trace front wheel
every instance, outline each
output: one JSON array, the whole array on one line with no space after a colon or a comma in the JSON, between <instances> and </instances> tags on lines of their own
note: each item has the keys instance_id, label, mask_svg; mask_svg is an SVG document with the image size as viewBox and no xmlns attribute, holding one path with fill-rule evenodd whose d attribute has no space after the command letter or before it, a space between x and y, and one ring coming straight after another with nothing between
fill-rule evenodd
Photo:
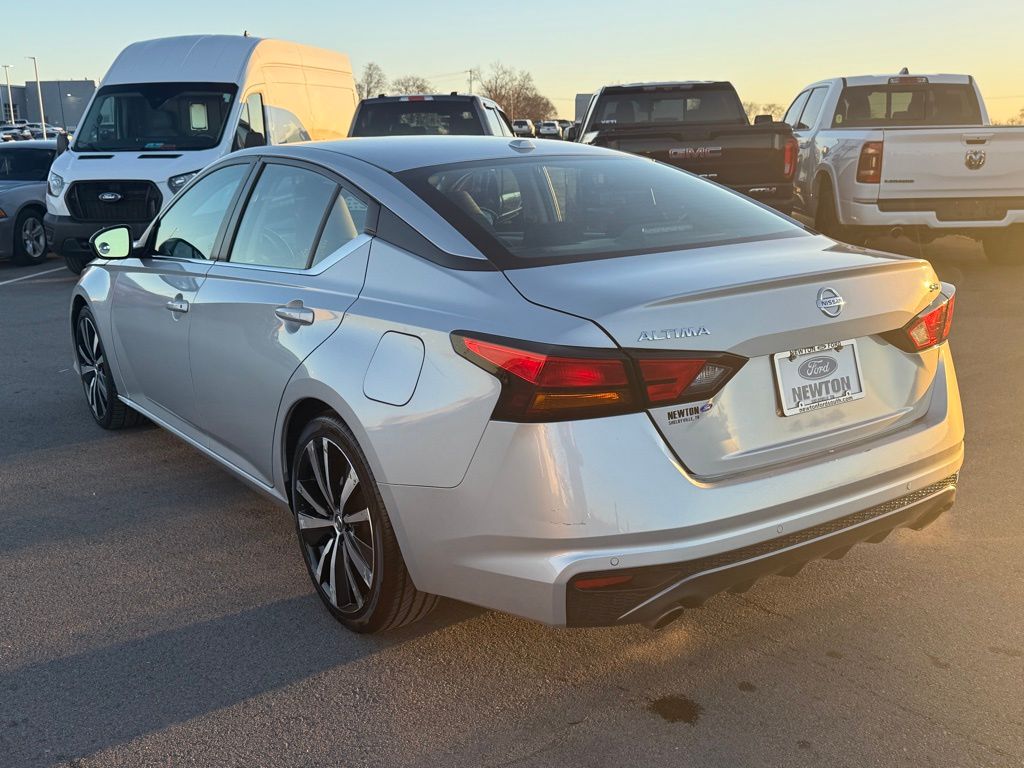
<instances>
[{"instance_id":1,"label":"front wheel","mask_svg":"<svg viewBox=\"0 0 1024 768\"><path fill-rule=\"evenodd\" d=\"M38 210L30 209L24 211L19 215L15 224L14 235L14 262L20 265L34 265L44 262L48 255L48 250L42 216Z\"/></svg>"},{"instance_id":2,"label":"front wheel","mask_svg":"<svg viewBox=\"0 0 1024 768\"><path fill-rule=\"evenodd\" d=\"M78 315L75 326L75 349L81 380L92 417L100 427L112 430L133 426L138 422L139 414L120 401L117 390L110 371L104 347L100 338L95 318L88 308L83 308Z\"/></svg>"},{"instance_id":3,"label":"front wheel","mask_svg":"<svg viewBox=\"0 0 1024 768\"><path fill-rule=\"evenodd\" d=\"M982 242L987 259L992 263L1002 265L1019 265L1024 264L1024 227L1019 230L1005 229L984 236Z\"/></svg>"},{"instance_id":4,"label":"front wheel","mask_svg":"<svg viewBox=\"0 0 1024 768\"><path fill-rule=\"evenodd\" d=\"M299 545L311 579L319 597L337 620L355 632L373 633L409 624L425 616L437 602L437 597L417 590L408 572L386 509L367 461L350 430L336 417L325 415L311 420L300 437L291 467L291 496Z\"/></svg>"}]
</instances>

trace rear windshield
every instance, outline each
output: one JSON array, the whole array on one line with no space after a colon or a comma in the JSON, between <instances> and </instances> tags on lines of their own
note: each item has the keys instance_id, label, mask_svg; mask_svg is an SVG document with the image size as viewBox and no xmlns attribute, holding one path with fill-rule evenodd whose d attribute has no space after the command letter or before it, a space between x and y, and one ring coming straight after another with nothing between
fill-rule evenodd
<instances>
[{"instance_id":1,"label":"rear windshield","mask_svg":"<svg viewBox=\"0 0 1024 768\"><path fill-rule=\"evenodd\" d=\"M841 94L833 122L834 127L862 127L960 125L978 125L982 123L980 107L974 88L966 84L939 84L899 85L887 85L846 87Z\"/></svg>"},{"instance_id":2,"label":"rear windshield","mask_svg":"<svg viewBox=\"0 0 1024 768\"><path fill-rule=\"evenodd\" d=\"M434 100L427 101L402 101L363 103L360 107L351 136L356 137L407 135L483 135L483 128L471 102L466 100Z\"/></svg>"},{"instance_id":3,"label":"rear windshield","mask_svg":"<svg viewBox=\"0 0 1024 768\"><path fill-rule=\"evenodd\" d=\"M55 154L54 150L42 149L0 148L0 181L45 181Z\"/></svg>"},{"instance_id":4,"label":"rear windshield","mask_svg":"<svg viewBox=\"0 0 1024 768\"><path fill-rule=\"evenodd\" d=\"M591 124L591 129L613 126L641 126L682 123L730 123L745 124L749 121L734 90L725 87L671 88L649 87L642 90L623 92L606 92L599 98Z\"/></svg>"},{"instance_id":5,"label":"rear windshield","mask_svg":"<svg viewBox=\"0 0 1024 768\"><path fill-rule=\"evenodd\" d=\"M76 134L74 149L80 151L198 150L213 148L219 144L237 88L234 84L188 83L143 83L103 87L99 90Z\"/></svg>"},{"instance_id":6,"label":"rear windshield","mask_svg":"<svg viewBox=\"0 0 1024 768\"><path fill-rule=\"evenodd\" d=\"M547 157L469 163L420 169L399 174L399 178L502 269L509 269L667 251L806 234L798 224L733 192L669 166L634 157Z\"/></svg>"}]
</instances>

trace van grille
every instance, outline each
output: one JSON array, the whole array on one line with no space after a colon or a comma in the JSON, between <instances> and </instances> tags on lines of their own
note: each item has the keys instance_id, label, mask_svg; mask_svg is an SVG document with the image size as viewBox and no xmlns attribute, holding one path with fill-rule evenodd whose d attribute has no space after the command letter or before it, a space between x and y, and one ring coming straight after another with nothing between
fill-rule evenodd
<instances>
[{"instance_id":1,"label":"van grille","mask_svg":"<svg viewBox=\"0 0 1024 768\"><path fill-rule=\"evenodd\" d=\"M153 183L144 181L88 181L74 182L69 188L66 198L68 208L73 218L83 221L122 223L150 222L159 211L162 201L161 193ZM116 197L107 201L100 198L110 193Z\"/></svg>"}]
</instances>

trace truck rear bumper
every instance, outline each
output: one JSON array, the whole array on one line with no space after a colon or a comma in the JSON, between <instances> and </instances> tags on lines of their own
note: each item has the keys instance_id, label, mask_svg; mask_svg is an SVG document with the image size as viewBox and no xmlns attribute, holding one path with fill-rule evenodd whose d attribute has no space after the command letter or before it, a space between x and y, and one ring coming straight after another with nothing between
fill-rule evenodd
<instances>
[{"instance_id":1,"label":"truck rear bumper","mask_svg":"<svg viewBox=\"0 0 1024 768\"><path fill-rule=\"evenodd\" d=\"M732 189L788 215L792 212L795 203L793 183L771 183L769 184L743 185L727 185Z\"/></svg>"},{"instance_id":2,"label":"truck rear bumper","mask_svg":"<svg viewBox=\"0 0 1024 768\"><path fill-rule=\"evenodd\" d=\"M873 201L848 201L842 206L841 217L843 225L872 228L889 229L896 227L941 230L952 232L979 232L1007 227L1024 223L1024 198L977 198L937 199L904 198Z\"/></svg>"}]
</instances>

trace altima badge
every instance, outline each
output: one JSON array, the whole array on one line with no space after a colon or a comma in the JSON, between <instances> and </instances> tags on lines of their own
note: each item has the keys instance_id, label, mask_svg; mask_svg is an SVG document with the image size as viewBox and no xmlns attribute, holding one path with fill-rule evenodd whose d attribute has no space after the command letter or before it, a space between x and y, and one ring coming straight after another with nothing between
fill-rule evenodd
<instances>
[{"instance_id":1,"label":"altima badge","mask_svg":"<svg viewBox=\"0 0 1024 768\"><path fill-rule=\"evenodd\" d=\"M673 328L647 331L642 331L637 342L647 342L673 339L692 338L706 335L710 335L710 331L704 326L696 327Z\"/></svg>"},{"instance_id":2,"label":"altima badge","mask_svg":"<svg viewBox=\"0 0 1024 768\"><path fill-rule=\"evenodd\" d=\"M817 295L817 307L822 313L831 318L835 318L840 315L845 305L845 301L839 293L830 287L825 287L820 289Z\"/></svg>"}]
</instances>

